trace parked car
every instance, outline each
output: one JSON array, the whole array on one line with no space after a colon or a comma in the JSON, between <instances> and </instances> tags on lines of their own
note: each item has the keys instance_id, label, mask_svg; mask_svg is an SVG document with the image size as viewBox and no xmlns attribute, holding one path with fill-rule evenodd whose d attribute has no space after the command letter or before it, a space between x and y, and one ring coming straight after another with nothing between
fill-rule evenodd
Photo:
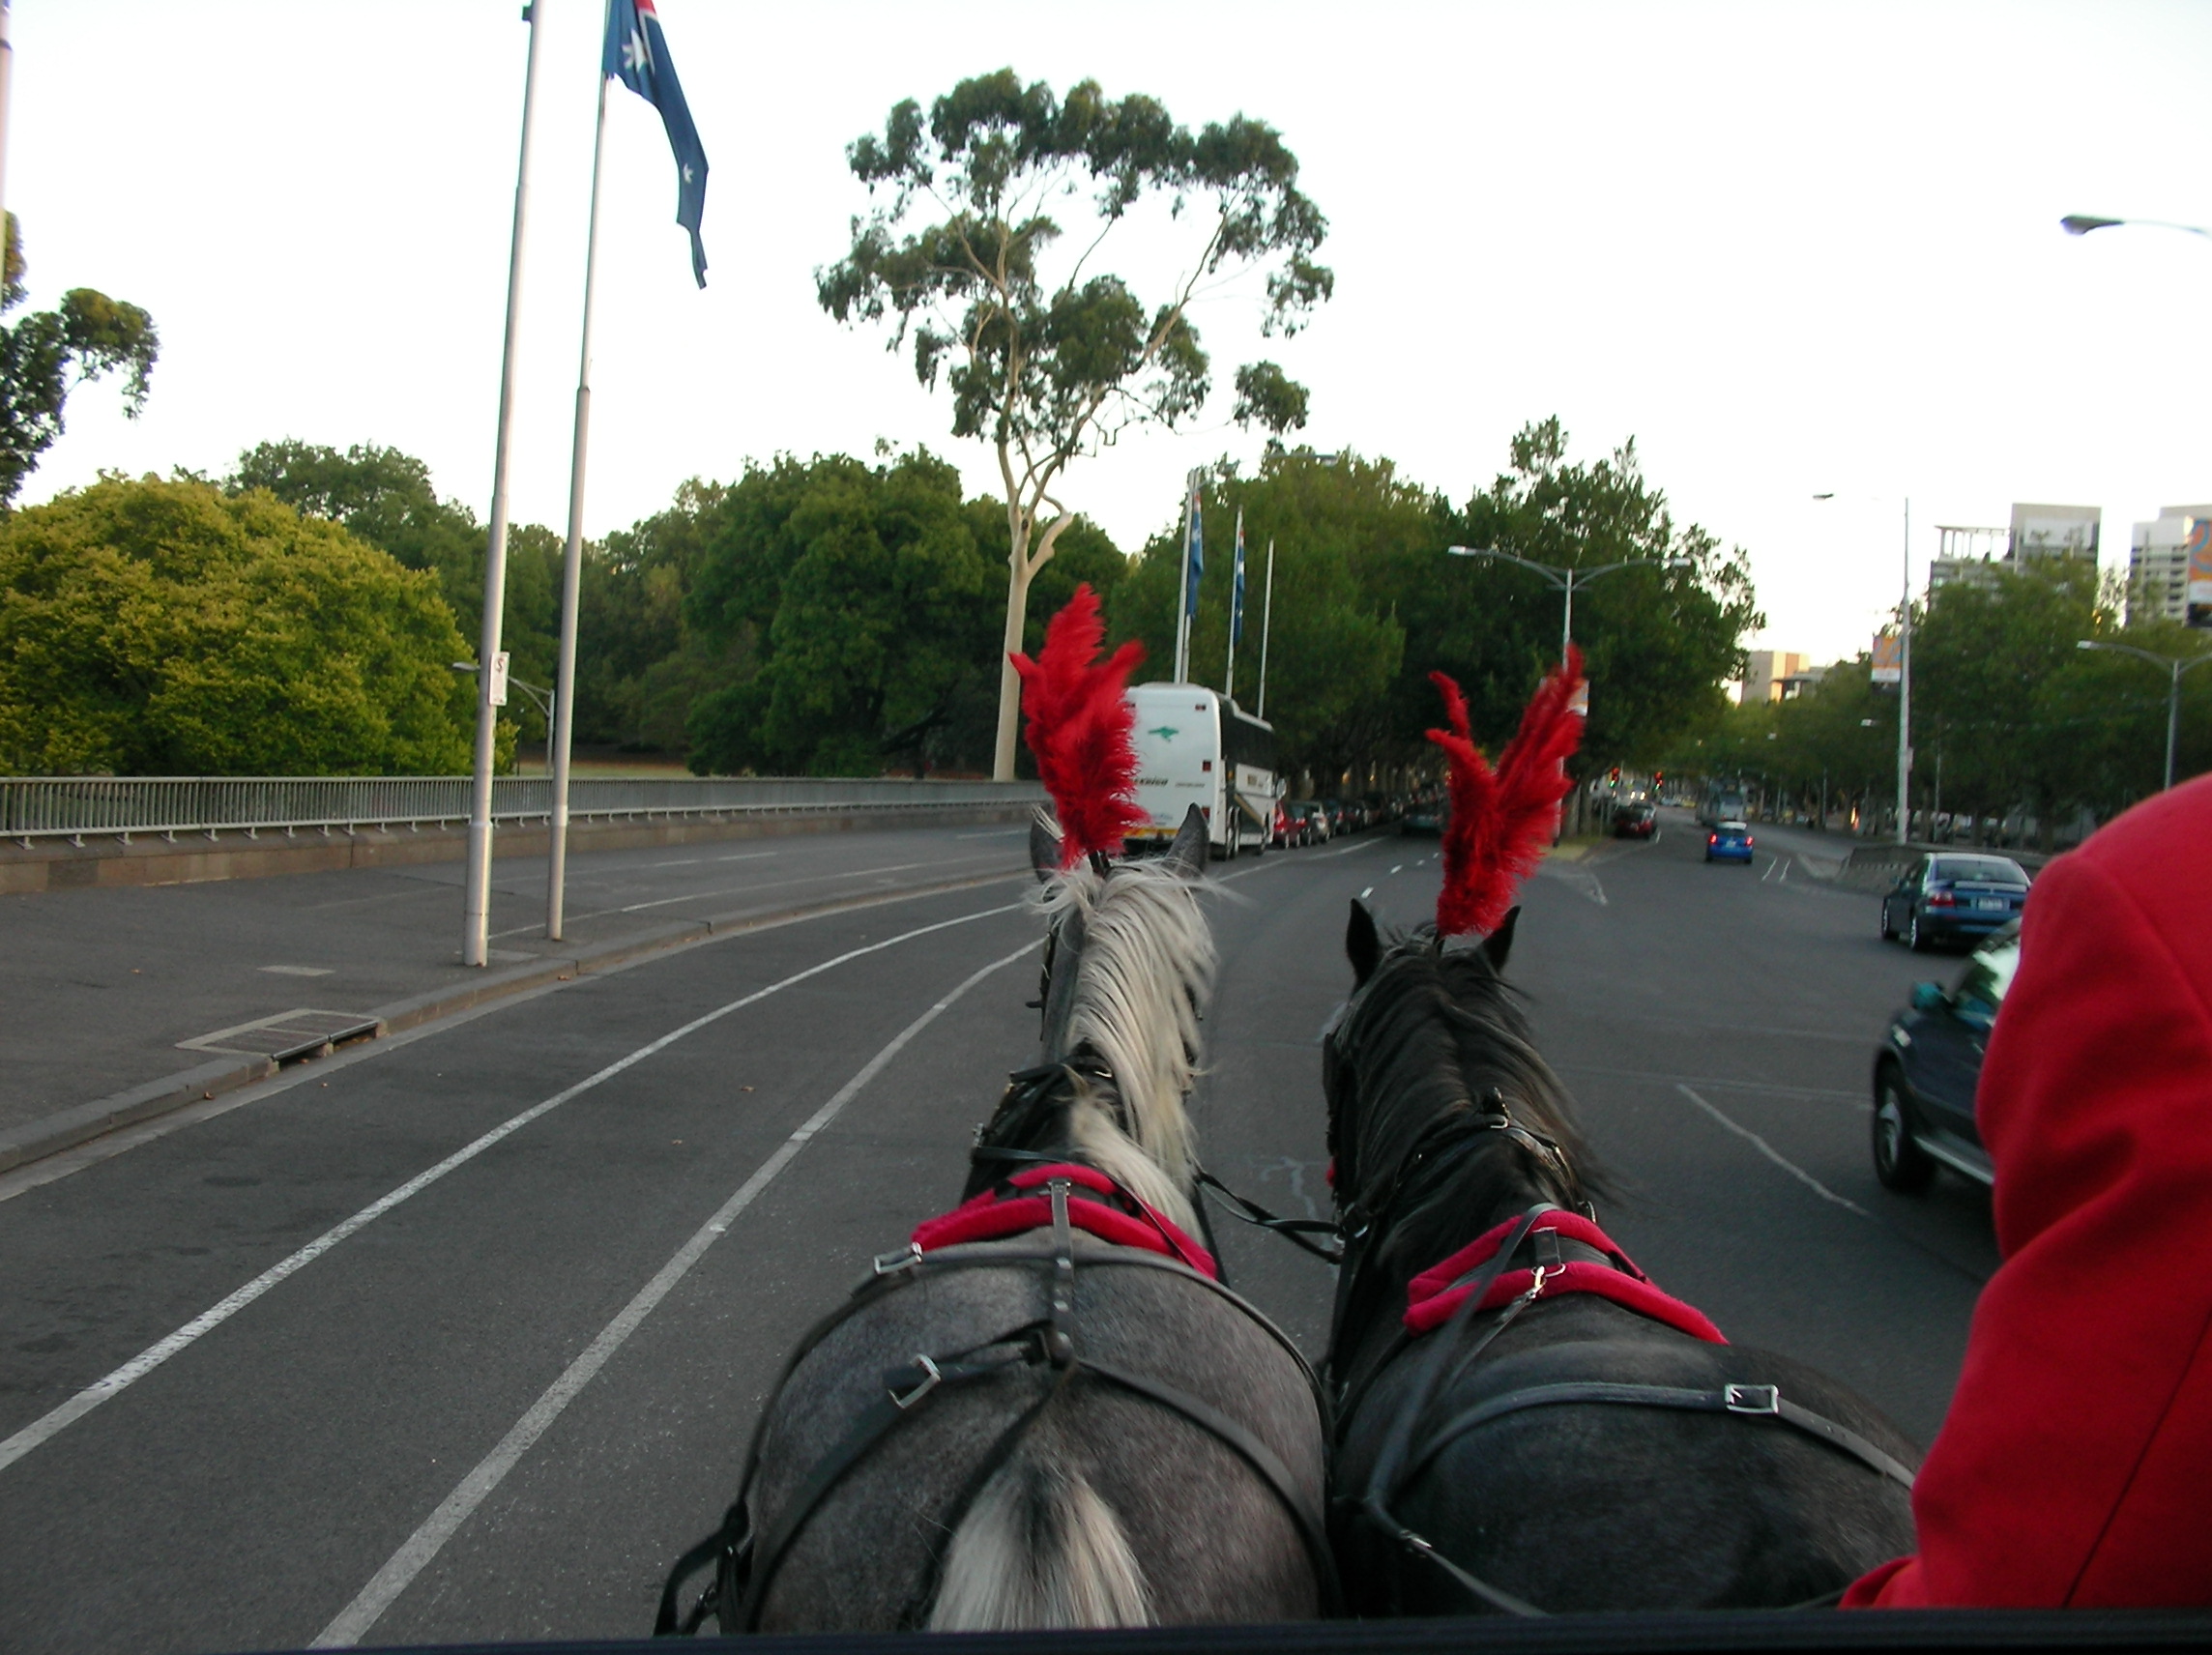
<instances>
[{"instance_id":1,"label":"parked car","mask_svg":"<svg viewBox=\"0 0 2212 1655\"><path fill-rule=\"evenodd\" d=\"M1894 1017L1874 1067L1873 1156L1877 1178L1887 1188L1909 1193L1926 1187L1939 1163L1986 1185L1993 1181L1992 1162L1977 1131L1975 1099L1986 1042L2019 964L2020 937L2017 919L1982 943L1950 992L1934 981L1915 984L1909 1006Z\"/></svg>"},{"instance_id":2,"label":"parked car","mask_svg":"<svg viewBox=\"0 0 2212 1655\"><path fill-rule=\"evenodd\" d=\"M1399 822L1399 830L1402 835L1441 836L1447 818L1445 804L1441 800L1416 800L1407 807Z\"/></svg>"},{"instance_id":3,"label":"parked car","mask_svg":"<svg viewBox=\"0 0 2212 1655\"><path fill-rule=\"evenodd\" d=\"M1879 929L1883 941L1902 936L1916 952L1936 944L1988 936L2017 919L2024 905L2031 879L2016 860L1998 856L1940 852L1925 856L1882 897Z\"/></svg>"},{"instance_id":4,"label":"parked car","mask_svg":"<svg viewBox=\"0 0 2212 1655\"><path fill-rule=\"evenodd\" d=\"M1324 842L1332 836L1330 817L1326 806L1319 800L1293 800L1286 807L1300 816L1308 843Z\"/></svg>"},{"instance_id":5,"label":"parked car","mask_svg":"<svg viewBox=\"0 0 2212 1655\"><path fill-rule=\"evenodd\" d=\"M1646 801L1633 801L1618 808L1614 815L1613 831L1615 836L1653 839L1657 831L1657 807Z\"/></svg>"},{"instance_id":6,"label":"parked car","mask_svg":"<svg viewBox=\"0 0 2212 1655\"><path fill-rule=\"evenodd\" d=\"M1754 837L1747 824L1739 820L1721 820L1709 828L1704 855L1706 862L1718 860L1738 860L1750 865L1754 859Z\"/></svg>"}]
</instances>

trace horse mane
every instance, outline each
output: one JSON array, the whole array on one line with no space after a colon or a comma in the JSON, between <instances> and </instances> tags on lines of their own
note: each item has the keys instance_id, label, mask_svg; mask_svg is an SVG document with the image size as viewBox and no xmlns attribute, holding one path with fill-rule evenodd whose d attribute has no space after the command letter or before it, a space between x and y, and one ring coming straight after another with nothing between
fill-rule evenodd
<instances>
[{"instance_id":1,"label":"horse mane","mask_svg":"<svg viewBox=\"0 0 2212 1655\"><path fill-rule=\"evenodd\" d=\"M1497 1088L1516 1122L1557 1144L1586 1195L1611 1193L1574 1116L1567 1089L1535 1047L1518 995L1478 945L1441 946L1426 925L1386 951L1332 1042L1340 1059L1357 1070L1359 1118L1349 1124L1355 1137L1349 1158L1339 1143L1339 1164L1354 1167L1360 1187L1339 1193L1366 1205L1388 1191L1415 1144L1446 1118L1493 1114L1488 1092ZM1399 1223L1409 1207L1445 1203L1460 1220L1474 1202L1493 1206L1511 1196L1540 1189L1544 1198L1565 1204L1575 1192L1559 1188L1556 1175L1524 1147L1499 1134L1497 1145L1511 1154L1457 1160L1451 1178L1398 1192ZM1477 1161L1488 1168L1496 1188L1483 1192L1470 1186L1469 1171Z\"/></svg>"},{"instance_id":2,"label":"horse mane","mask_svg":"<svg viewBox=\"0 0 2212 1655\"><path fill-rule=\"evenodd\" d=\"M1074 1119L1080 1139L1103 1171L1186 1228L1194 1228L1195 1147L1184 1100L1198 1075L1202 1016L1210 997L1218 954L1190 883L1175 871L1140 863L1121 863L1102 873L1083 862L1043 882L1033 899L1050 919L1078 911L1087 922L1064 1038L1069 1052L1087 1044L1110 1069L1121 1089L1119 1121L1111 1107L1076 1110Z\"/></svg>"}]
</instances>

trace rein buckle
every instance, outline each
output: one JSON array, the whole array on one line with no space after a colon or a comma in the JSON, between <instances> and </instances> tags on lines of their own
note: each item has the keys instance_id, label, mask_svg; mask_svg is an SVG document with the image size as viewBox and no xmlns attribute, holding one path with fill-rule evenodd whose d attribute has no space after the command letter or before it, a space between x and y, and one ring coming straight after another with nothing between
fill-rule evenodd
<instances>
[{"instance_id":1,"label":"rein buckle","mask_svg":"<svg viewBox=\"0 0 2212 1655\"><path fill-rule=\"evenodd\" d=\"M917 1265L922 1260L922 1251L918 1244L911 1241L903 1248L878 1255L873 1260L873 1271L878 1277L891 1274Z\"/></svg>"},{"instance_id":2,"label":"rein buckle","mask_svg":"<svg viewBox=\"0 0 2212 1655\"><path fill-rule=\"evenodd\" d=\"M889 1389L888 1393L894 1406L902 1411L909 1409L938 1386L943 1380L942 1371L928 1354L917 1352L916 1363L924 1376L912 1389L902 1396L894 1389Z\"/></svg>"},{"instance_id":3,"label":"rein buckle","mask_svg":"<svg viewBox=\"0 0 2212 1655\"><path fill-rule=\"evenodd\" d=\"M1756 1415L1779 1415L1779 1388L1774 1385L1730 1383L1723 1387L1723 1399L1726 1409L1732 1413Z\"/></svg>"}]
</instances>

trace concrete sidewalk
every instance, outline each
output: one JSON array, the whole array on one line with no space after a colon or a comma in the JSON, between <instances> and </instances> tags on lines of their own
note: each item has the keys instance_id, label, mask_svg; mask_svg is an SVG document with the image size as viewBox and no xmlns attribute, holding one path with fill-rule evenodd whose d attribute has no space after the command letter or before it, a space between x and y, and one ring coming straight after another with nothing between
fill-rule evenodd
<instances>
[{"instance_id":1,"label":"concrete sidewalk","mask_svg":"<svg viewBox=\"0 0 2212 1655\"><path fill-rule=\"evenodd\" d=\"M144 887L98 887L0 897L0 1171L267 1075L282 1058L362 1032L392 1032L508 993L784 916L1010 878L1027 870L1023 826L859 830L570 855L565 941L544 939L544 858L505 857L495 863L490 968L460 964L462 866L451 863L311 873L248 881Z\"/></svg>"}]
</instances>

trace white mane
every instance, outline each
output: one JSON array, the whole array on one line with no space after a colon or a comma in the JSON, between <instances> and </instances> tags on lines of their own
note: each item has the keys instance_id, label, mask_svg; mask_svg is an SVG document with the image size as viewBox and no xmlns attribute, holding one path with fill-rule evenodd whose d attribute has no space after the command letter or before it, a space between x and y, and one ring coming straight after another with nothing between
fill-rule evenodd
<instances>
[{"instance_id":1,"label":"white mane","mask_svg":"<svg viewBox=\"0 0 2212 1655\"><path fill-rule=\"evenodd\" d=\"M1079 1140L1106 1174L1194 1234L1195 1147L1184 1101L1198 1071L1201 1016L1209 999L1218 956L1191 882L1165 867L1124 863L1102 877L1087 865L1054 876L1039 887L1036 903L1051 919L1074 911L1087 920L1064 1038L1068 1050L1087 1041L1111 1069L1121 1089L1129 1129L1123 1131L1101 1101L1077 1110L1072 1120Z\"/></svg>"}]
</instances>

